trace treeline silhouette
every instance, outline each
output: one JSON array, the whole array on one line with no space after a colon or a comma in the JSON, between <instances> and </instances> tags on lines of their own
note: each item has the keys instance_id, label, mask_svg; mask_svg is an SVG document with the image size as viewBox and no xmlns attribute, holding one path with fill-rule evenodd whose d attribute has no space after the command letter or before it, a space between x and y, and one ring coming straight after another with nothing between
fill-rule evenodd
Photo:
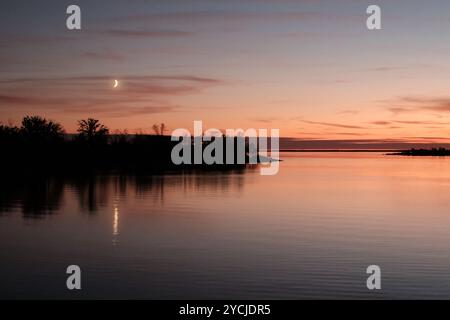
<instances>
[{"instance_id":1,"label":"treeline silhouette","mask_svg":"<svg viewBox=\"0 0 450 320\"><path fill-rule=\"evenodd\" d=\"M164 136L164 124L154 126L155 135L122 133L111 134L108 128L98 120L90 118L78 121L77 134L68 135L59 123L37 116L25 116L22 121L20 127L8 125L0 125L1 171L6 172L23 172L66 171L107 170L160 171L186 169L217 170L242 169L245 164L221 165L174 165L171 159L171 151L178 141L171 141L171 136ZM246 145L246 154L249 149ZM248 156L246 156L246 164L248 161Z\"/></svg>"}]
</instances>

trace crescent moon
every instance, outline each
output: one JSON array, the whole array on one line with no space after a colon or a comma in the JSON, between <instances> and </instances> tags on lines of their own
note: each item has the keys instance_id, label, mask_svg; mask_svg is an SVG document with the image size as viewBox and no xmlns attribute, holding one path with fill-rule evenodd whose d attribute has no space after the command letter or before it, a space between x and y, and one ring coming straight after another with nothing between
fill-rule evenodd
<instances>
[{"instance_id":1,"label":"crescent moon","mask_svg":"<svg viewBox=\"0 0 450 320\"><path fill-rule=\"evenodd\" d=\"M114 80L114 87L113 85L114 88L118 87L119 83L118 80Z\"/></svg>"}]
</instances>

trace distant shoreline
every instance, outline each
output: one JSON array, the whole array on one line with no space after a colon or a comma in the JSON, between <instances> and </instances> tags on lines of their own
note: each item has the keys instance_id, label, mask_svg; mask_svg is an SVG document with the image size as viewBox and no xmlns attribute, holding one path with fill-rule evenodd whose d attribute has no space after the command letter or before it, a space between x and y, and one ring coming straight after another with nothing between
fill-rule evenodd
<instances>
[{"instance_id":1,"label":"distant shoreline","mask_svg":"<svg viewBox=\"0 0 450 320\"><path fill-rule=\"evenodd\" d=\"M440 149L412 149L408 150L400 149L282 149L278 152L293 153L378 153L385 153L386 155L397 156L436 156L441 157L450 156L450 150L442 148Z\"/></svg>"},{"instance_id":2,"label":"distant shoreline","mask_svg":"<svg viewBox=\"0 0 450 320\"><path fill-rule=\"evenodd\" d=\"M388 154L388 155L409 156L426 156L443 157L450 156L450 151L449 149L441 148L434 148L432 149L414 149L399 151L392 153Z\"/></svg>"},{"instance_id":3,"label":"distant shoreline","mask_svg":"<svg viewBox=\"0 0 450 320\"><path fill-rule=\"evenodd\" d=\"M288 152L297 153L318 152L338 152L340 153L345 152L343 153L351 152L349 153L357 152L361 153L362 152L400 152L404 150L398 149L282 149L278 152Z\"/></svg>"}]
</instances>

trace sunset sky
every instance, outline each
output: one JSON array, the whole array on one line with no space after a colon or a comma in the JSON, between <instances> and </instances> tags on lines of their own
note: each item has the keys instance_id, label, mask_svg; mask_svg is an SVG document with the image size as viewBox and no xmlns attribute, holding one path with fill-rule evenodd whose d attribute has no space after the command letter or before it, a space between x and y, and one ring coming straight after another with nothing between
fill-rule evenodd
<instances>
[{"instance_id":1,"label":"sunset sky","mask_svg":"<svg viewBox=\"0 0 450 320\"><path fill-rule=\"evenodd\" d=\"M152 124L164 122L169 129L192 128L194 120L204 120L204 127L227 128L279 128L282 136L306 139L359 140L371 139L437 143L450 142L450 2L446 0L423 1L291 0L186 0L30 1L2 1L0 14L0 120L4 123L19 124L23 115L38 114L61 122L68 132L75 132L77 119L92 117L100 119L112 129L151 132ZM68 31L65 26L66 6L77 3L82 9L82 31ZM366 30L366 9L369 4L377 4L381 6L383 31ZM119 88L113 88L115 78L120 82Z\"/></svg>"}]
</instances>

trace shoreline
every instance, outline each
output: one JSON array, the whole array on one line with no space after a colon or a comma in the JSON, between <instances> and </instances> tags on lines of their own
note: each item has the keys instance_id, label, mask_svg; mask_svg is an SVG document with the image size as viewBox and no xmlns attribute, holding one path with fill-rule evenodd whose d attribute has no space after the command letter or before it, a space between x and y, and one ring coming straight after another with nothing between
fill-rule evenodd
<instances>
[{"instance_id":1,"label":"shoreline","mask_svg":"<svg viewBox=\"0 0 450 320\"><path fill-rule=\"evenodd\" d=\"M347 152L396 152L401 152L405 150L399 149L328 149L330 150L324 149L282 149L278 152L285 152L300 153L305 152L303 153L310 152L334 152L338 153Z\"/></svg>"}]
</instances>

